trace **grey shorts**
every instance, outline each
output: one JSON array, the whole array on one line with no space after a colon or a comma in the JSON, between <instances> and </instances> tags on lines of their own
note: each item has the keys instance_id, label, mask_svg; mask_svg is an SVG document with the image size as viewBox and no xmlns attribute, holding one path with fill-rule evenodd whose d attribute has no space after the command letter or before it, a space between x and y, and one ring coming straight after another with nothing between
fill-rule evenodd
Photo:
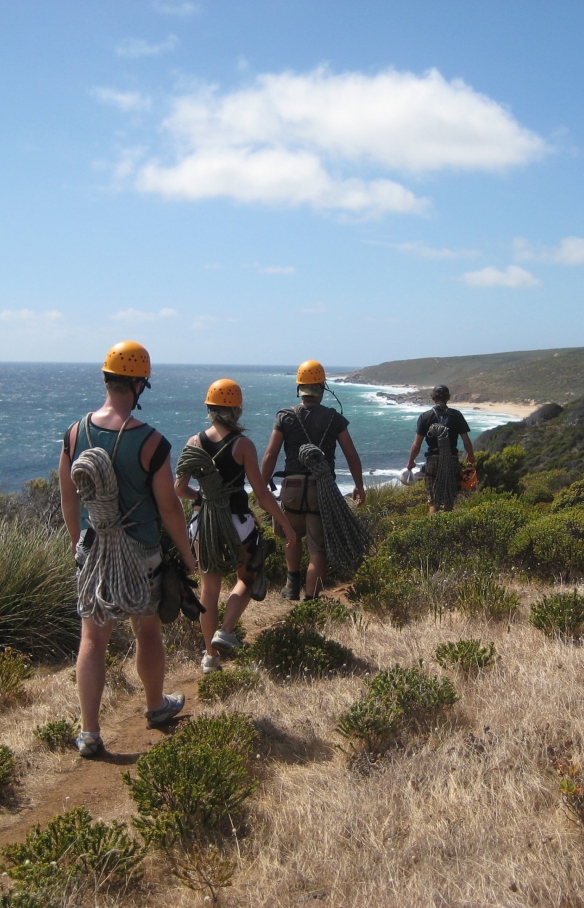
<instances>
[{"instance_id":1,"label":"grey shorts","mask_svg":"<svg viewBox=\"0 0 584 908\"><path fill-rule=\"evenodd\" d=\"M306 537L309 554L326 557L326 552L322 520L319 512L316 479L299 475L284 477L280 495L281 506L297 536ZM274 532L278 537L285 538L285 534L279 524L274 519L273 524Z\"/></svg>"},{"instance_id":2,"label":"grey shorts","mask_svg":"<svg viewBox=\"0 0 584 908\"><path fill-rule=\"evenodd\" d=\"M150 587L150 600L146 607L136 615L146 617L156 615L162 596L162 571L157 571L162 559L160 546L145 546L128 537L129 544L136 549L140 562L147 577ZM85 548L84 544L86 531L82 531L79 541L76 548L75 559L78 567L77 576L81 573L81 569L89 553L89 548ZM81 618L91 618L91 611L84 610L78 602L77 611Z\"/></svg>"}]
</instances>

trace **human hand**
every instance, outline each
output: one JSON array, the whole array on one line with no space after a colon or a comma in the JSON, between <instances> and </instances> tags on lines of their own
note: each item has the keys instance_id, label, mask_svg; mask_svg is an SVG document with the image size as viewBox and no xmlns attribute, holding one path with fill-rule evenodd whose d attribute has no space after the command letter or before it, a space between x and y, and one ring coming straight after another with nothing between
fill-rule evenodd
<instances>
[{"instance_id":1,"label":"human hand","mask_svg":"<svg viewBox=\"0 0 584 908\"><path fill-rule=\"evenodd\" d=\"M361 507L365 503L366 497L366 493L364 487L360 486L353 489L352 496L353 500L357 502L357 507Z\"/></svg>"},{"instance_id":2,"label":"human hand","mask_svg":"<svg viewBox=\"0 0 584 908\"><path fill-rule=\"evenodd\" d=\"M189 552L187 557L186 553L183 555L181 557L188 575L194 574L197 570L197 564L196 560L191 552Z\"/></svg>"},{"instance_id":3,"label":"human hand","mask_svg":"<svg viewBox=\"0 0 584 908\"><path fill-rule=\"evenodd\" d=\"M284 530L286 537L286 543L285 548L291 548L295 545L297 541L297 537L296 533L289 524Z\"/></svg>"}]
</instances>

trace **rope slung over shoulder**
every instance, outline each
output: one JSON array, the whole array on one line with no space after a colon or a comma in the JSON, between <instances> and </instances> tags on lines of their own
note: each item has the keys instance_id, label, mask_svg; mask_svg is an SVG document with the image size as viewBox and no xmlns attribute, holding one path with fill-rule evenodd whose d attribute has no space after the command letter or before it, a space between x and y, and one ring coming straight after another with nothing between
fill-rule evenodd
<instances>
[{"instance_id":1,"label":"rope slung over shoulder","mask_svg":"<svg viewBox=\"0 0 584 908\"><path fill-rule=\"evenodd\" d=\"M233 525L230 507L230 495L241 487L233 482L224 483L212 457L202 447L186 445L178 460L176 471L178 478L187 475L198 481L202 502L198 518L199 566L204 573L217 573L224 575L237 569L241 560L241 543ZM217 455L236 439L233 439L220 449Z\"/></svg>"},{"instance_id":2,"label":"rope slung over shoulder","mask_svg":"<svg viewBox=\"0 0 584 908\"><path fill-rule=\"evenodd\" d=\"M354 513L340 491L332 475L329 464L320 448L311 443L302 445L299 450L299 460L316 478L318 500L320 515L322 520L327 558L330 565L337 569L355 570L372 547L373 542L371 536L362 523Z\"/></svg>"},{"instance_id":3,"label":"rope slung over shoulder","mask_svg":"<svg viewBox=\"0 0 584 908\"><path fill-rule=\"evenodd\" d=\"M437 438L439 451L439 458L434 490L434 499L438 507L450 510L458 493L457 466L457 458L453 457L450 446L449 432L448 427L439 423L433 423L426 434Z\"/></svg>"},{"instance_id":4,"label":"rope slung over shoulder","mask_svg":"<svg viewBox=\"0 0 584 908\"><path fill-rule=\"evenodd\" d=\"M90 611L93 619L97 625L102 626L113 620L117 620L139 614L150 602L150 584L142 565L135 545L124 530L133 523L128 521L129 513L124 516L120 513L118 498L119 493L117 480L110 457L103 448L93 447L82 452L72 465L71 476L89 516L89 521L96 533L96 537L81 571L79 582L79 603L85 611Z\"/></svg>"}]
</instances>

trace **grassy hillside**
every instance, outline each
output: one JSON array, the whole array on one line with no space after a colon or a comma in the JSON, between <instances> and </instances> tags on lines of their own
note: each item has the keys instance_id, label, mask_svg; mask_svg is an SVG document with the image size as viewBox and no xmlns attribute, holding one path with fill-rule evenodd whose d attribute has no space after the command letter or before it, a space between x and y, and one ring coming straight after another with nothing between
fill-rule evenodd
<instances>
[{"instance_id":1,"label":"grassy hillside","mask_svg":"<svg viewBox=\"0 0 584 908\"><path fill-rule=\"evenodd\" d=\"M413 385L426 388L442 382L450 386L453 400L529 402L533 400L537 403L548 401L568 402L584 395L584 347L546 350L526 351L459 357L442 357L394 361L363 368L347 377L353 381L378 384Z\"/></svg>"}]
</instances>

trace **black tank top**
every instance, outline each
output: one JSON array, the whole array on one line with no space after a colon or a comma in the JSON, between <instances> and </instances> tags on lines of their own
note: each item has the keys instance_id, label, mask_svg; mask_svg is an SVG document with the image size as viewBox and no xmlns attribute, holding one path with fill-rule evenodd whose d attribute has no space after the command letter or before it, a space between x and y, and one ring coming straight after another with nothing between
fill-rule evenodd
<instances>
[{"instance_id":1,"label":"black tank top","mask_svg":"<svg viewBox=\"0 0 584 908\"><path fill-rule=\"evenodd\" d=\"M235 461L232 452L232 443L241 433L231 432L218 442L214 442L208 438L206 432L201 432L199 437L202 448L212 457L224 483L233 484L240 487L230 495L230 512L240 516L250 513L248 501L248 495L244 488L245 478L245 472L243 467Z\"/></svg>"}]
</instances>

